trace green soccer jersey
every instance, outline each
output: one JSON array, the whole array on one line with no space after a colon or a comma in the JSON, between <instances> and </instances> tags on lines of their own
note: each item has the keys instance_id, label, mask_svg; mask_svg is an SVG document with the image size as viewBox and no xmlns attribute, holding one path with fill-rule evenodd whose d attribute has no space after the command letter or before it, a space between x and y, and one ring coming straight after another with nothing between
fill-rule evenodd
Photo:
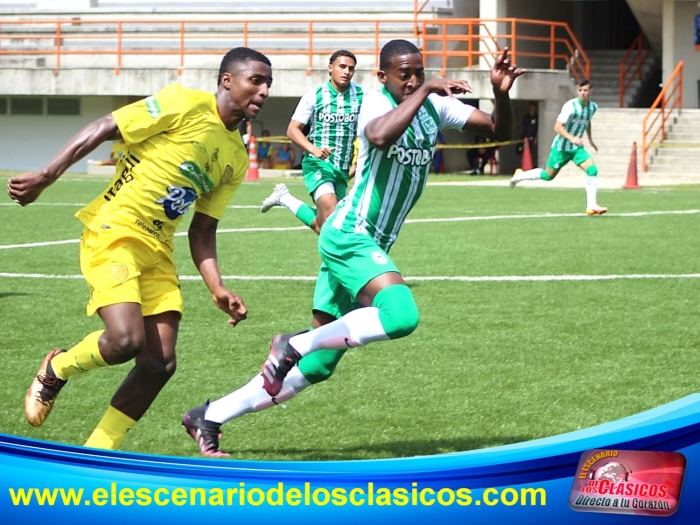
<instances>
[{"instance_id":1,"label":"green soccer jersey","mask_svg":"<svg viewBox=\"0 0 700 525\"><path fill-rule=\"evenodd\" d=\"M393 144L385 149L380 149L369 143L364 134L366 124L390 111L397 105L393 98L386 90L376 92L368 93L364 100L358 121L358 133L360 144L355 183L349 195L341 201L330 220L333 227L342 231L367 234L373 237L379 246L388 251L396 239L407 216L421 195L424 188L432 159L438 131L446 129L463 129L474 108L453 98L429 95L403 135Z\"/></svg>"},{"instance_id":2,"label":"green soccer jersey","mask_svg":"<svg viewBox=\"0 0 700 525\"><path fill-rule=\"evenodd\" d=\"M556 120L563 123L565 128L568 133L576 137L582 137L586 131L598 107L595 102L589 101L587 105L583 105L578 97L568 101L564 104L560 113ZM551 146L553 150L570 152L582 147L573 143L557 133Z\"/></svg>"},{"instance_id":3,"label":"green soccer jersey","mask_svg":"<svg viewBox=\"0 0 700 525\"><path fill-rule=\"evenodd\" d=\"M301 99L291 119L304 124L310 124L309 141L319 148L327 147L332 150L328 161L337 169L347 171L351 163L353 155L353 141L356 136L358 117L363 98L363 90L359 85L351 83L344 92L340 92L334 88L330 80L307 92Z\"/></svg>"}]
</instances>

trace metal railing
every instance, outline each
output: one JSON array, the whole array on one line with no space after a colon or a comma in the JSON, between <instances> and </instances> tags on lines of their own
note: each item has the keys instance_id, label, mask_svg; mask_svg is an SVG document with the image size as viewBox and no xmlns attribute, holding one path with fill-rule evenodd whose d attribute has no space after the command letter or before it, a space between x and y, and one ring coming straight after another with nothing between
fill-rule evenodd
<instances>
[{"instance_id":1,"label":"metal railing","mask_svg":"<svg viewBox=\"0 0 700 525\"><path fill-rule=\"evenodd\" d=\"M54 19L0 20L0 59L28 57L54 57L53 68L57 75L63 66L63 59L72 56L100 56L109 61L106 67L119 74L128 56L173 56L177 61L171 69L176 69L179 75L188 66L187 57L193 55L210 55L219 57L232 47L243 46L251 47L271 56L305 56L309 72L342 45L358 55L372 56L375 69L379 66L379 50L388 41L399 37L415 41L426 57L438 62L443 76L448 67L478 67L490 64L503 47L510 47L513 62L525 59L528 67L569 70L577 80L590 75L590 64L584 51L566 23L510 18L488 20L480 19L418 19L417 14L415 21L399 20L290 20L188 19L176 20L152 17L139 19ZM169 69L158 63L160 69Z\"/></svg>"},{"instance_id":2,"label":"metal railing","mask_svg":"<svg viewBox=\"0 0 700 525\"><path fill-rule=\"evenodd\" d=\"M619 108L625 107L624 98L627 91L635 80L643 80L643 67L646 60L651 53L651 49L643 33L640 33L623 57L620 64L619 73Z\"/></svg>"},{"instance_id":3,"label":"metal railing","mask_svg":"<svg viewBox=\"0 0 700 525\"><path fill-rule=\"evenodd\" d=\"M684 62L680 61L665 84L644 118L642 126L642 153L641 157L642 171L647 171L647 155L649 150L665 140L667 136L667 124L673 111L677 110L679 116L682 108L683 76L683 68Z\"/></svg>"},{"instance_id":4,"label":"metal railing","mask_svg":"<svg viewBox=\"0 0 700 525\"><path fill-rule=\"evenodd\" d=\"M523 58L542 69L567 69L577 81L586 78L590 78L590 61L576 37L567 24L562 22L511 18L494 19L440 19L426 20L418 22L421 37L423 41L422 51L425 56L435 56L441 59L441 75L448 68L448 60L463 58L465 68L479 65L480 59L484 57L489 66L504 47L508 47L514 64ZM430 43L439 43L439 48L434 51L428 49Z\"/></svg>"}]
</instances>

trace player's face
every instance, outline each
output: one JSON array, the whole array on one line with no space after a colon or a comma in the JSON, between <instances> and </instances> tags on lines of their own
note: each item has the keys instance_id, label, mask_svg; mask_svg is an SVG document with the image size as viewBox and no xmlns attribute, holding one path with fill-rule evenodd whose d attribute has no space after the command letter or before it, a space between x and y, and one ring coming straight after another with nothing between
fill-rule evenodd
<instances>
[{"instance_id":1,"label":"player's face","mask_svg":"<svg viewBox=\"0 0 700 525\"><path fill-rule=\"evenodd\" d=\"M591 89L590 85L587 85L583 86L578 86L577 89L577 93L580 100L584 103L588 101L590 97Z\"/></svg>"},{"instance_id":2,"label":"player's face","mask_svg":"<svg viewBox=\"0 0 700 525\"><path fill-rule=\"evenodd\" d=\"M272 74L271 67L263 62L249 60L233 64L230 72L223 74L221 83L228 91L228 96L232 104L233 113L241 114L244 118L253 119L258 115L269 95L269 91L272 81Z\"/></svg>"},{"instance_id":3,"label":"player's face","mask_svg":"<svg viewBox=\"0 0 700 525\"><path fill-rule=\"evenodd\" d=\"M354 75L355 71L356 63L351 57L344 56L340 56L335 59L333 63L328 65L328 71L330 75L331 81L336 89L343 90L348 87Z\"/></svg>"},{"instance_id":4,"label":"player's face","mask_svg":"<svg viewBox=\"0 0 700 525\"><path fill-rule=\"evenodd\" d=\"M390 58L389 65L385 71L379 70L377 73L378 80L382 83L397 102L400 103L412 94L424 83L425 77L422 55L418 53L395 56Z\"/></svg>"}]
</instances>

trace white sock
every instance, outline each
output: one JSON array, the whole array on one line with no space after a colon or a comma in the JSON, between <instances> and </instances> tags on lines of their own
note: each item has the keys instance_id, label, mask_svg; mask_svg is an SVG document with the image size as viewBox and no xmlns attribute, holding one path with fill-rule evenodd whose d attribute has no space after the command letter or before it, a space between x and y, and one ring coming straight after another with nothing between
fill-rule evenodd
<instances>
[{"instance_id":1,"label":"white sock","mask_svg":"<svg viewBox=\"0 0 700 525\"><path fill-rule=\"evenodd\" d=\"M251 412L256 412L279 404L294 397L303 390L311 385L299 370L298 367L294 367L284 380L280 393L274 398L270 397L263 388L263 380L261 375L257 374L245 385L223 397L212 402L208 407L205 413L205 419L221 424Z\"/></svg>"},{"instance_id":2,"label":"white sock","mask_svg":"<svg viewBox=\"0 0 700 525\"><path fill-rule=\"evenodd\" d=\"M312 352L321 349L335 350L363 346L374 341L385 340L389 339L379 319L379 310L375 307L364 307L353 311L334 321L311 331L293 336L288 343L302 356L307 355Z\"/></svg>"},{"instance_id":3,"label":"white sock","mask_svg":"<svg viewBox=\"0 0 700 525\"><path fill-rule=\"evenodd\" d=\"M598 185L596 176L587 176L586 179L586 185L585 183L587 198L587 209L590 209L598 207L597 200L597 189Z\"/></svg>"},{"instance_id":4,"label":"white sock","mask_svg":"<svg viewBox=\"0 0 700 525\"><path fill-rule=\"evenodd\" d=\"M517 182L532 180L538 180L542 179L541 175L544 170L540 168L534 168L530 170L523 171L512 178Z\"/></svg>"},{"instance_id":5,"label":"white sock","mask_svg":"<svg viewBox=\"0 0 700 525\"><path fill-rule=\"evenodd\" d=\"M283 195L279 200L281 205L286 208L295 215L299 209L304 203L303 201L295 197L290 193Z\"/></svg>"}]
</instances>

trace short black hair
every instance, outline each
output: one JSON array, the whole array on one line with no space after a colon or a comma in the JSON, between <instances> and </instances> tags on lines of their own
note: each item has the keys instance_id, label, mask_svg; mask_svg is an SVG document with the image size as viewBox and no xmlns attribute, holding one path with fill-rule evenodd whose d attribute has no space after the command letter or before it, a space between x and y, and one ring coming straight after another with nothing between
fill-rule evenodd
<instances>
[{"instance_id":1,"label":"short black hair","mask_svg":"<svg viewBox=\"0 0 700 525\"><path fill-rule=\"evenodd\" d=\"M384 70L389 67L389 63L393 57L398 56L420 54L420 50L413 44L407 40L393 40L387 42L379 53L379 69Z\"/></svg>"},{"instance_id":2,"label":"short black hair","mask_svg":"<svg viewBox=\"0 0 700 525\"><path fill-rule=\"evenodd\" d=\"M347 50L342 49L334 52L331 56L329 62L329 64L333 64L337 58L338 58L342 56L351 58L355 63L356 64L357 64L357 60L355 55L351 52Z\"/></svg>"},{"instance_id":3,"label":"short black hair","mask_svg":"<svg viewBox=\"0 0 700 525\"><path fill-rule=\"evenodd\" d=\"M590 85L590 80L584 78L577 83L577 86L581 87L585 86Z\"/></svg>"},{"instance_id":4,"label":"short black hair","mask_svg":"<svg viewBox=\"0 0 700 525\"><path fill-rule=\"evenodd\" d=\"M380 61L379 68L382 70L388 69L391 58L398 56L413 54L420 54L420 51L418 47L412 43L406 40L397 39L389 42L383 46L380 52Z\"/></svg>"},{"instance_id":5,"label":"short black hair","mask_svg":"<svg viewBox=\"0 0 700 525\"><path fill-rule=\"evenodd\" d=\"M259 61L271 66L270 60L263 54L253 49L245 47L238 47L232 49L226 53L222 60L218 74L217 85L221 83L221 80L224 73L229 72L232 64L248 61Z\"/></svg>"}]
</instances>

